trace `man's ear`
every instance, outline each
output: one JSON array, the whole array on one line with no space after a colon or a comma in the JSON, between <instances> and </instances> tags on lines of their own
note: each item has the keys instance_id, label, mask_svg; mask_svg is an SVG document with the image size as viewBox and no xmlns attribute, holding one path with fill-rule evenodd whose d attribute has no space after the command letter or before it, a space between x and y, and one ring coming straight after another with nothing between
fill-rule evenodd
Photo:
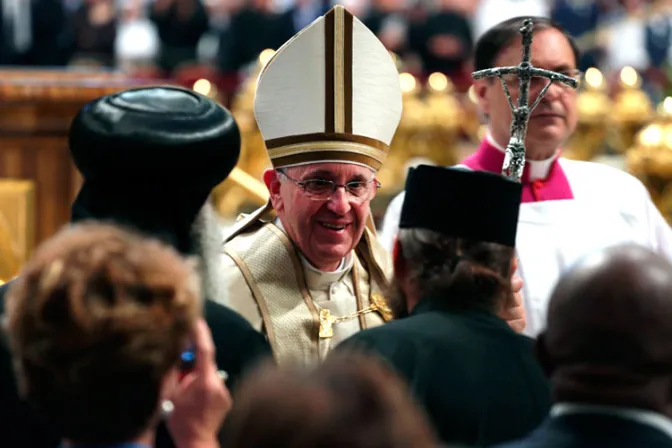
<instances>
[{"instance_id":1,"label":"man's ear","mask_svg":"<svg viewBox=\"0 0 672 448\"><path fill-rule=\"evenodd\" d=\"M555 369L555 367L550 358L546 345L546 336L545 332L541 332L537 337L534 344L534 351L536 358L542 369L546 377L550 379Z\"/></svg>"},{"instance_id":2,"label":"man's ear","mask_svg":"<svg viewBox=\"0 0 672 448\"><path fill-rule=\"evenodd\" d=\"M490 113L490 106L488 94L492 81L489 79L482 79L480 80L474 81L473 87L476 98L477 101L482 113L488 117Z\"/></svg>"},{"instance_id":3,"label":"man's ear","mask_svg":"<svg viewBox=\"0 0 672 448\"><path fill-rule=\"evenodd\" d=\"M282 199L280 193L281 184L280 179L280 174L276 170L272 169L266 169L263 174L263 180L269 192L269 197L275 211L279 212L283 209L283 204Z\"/></svg>"},{"instance_id":4,"label":"man's ear","mask_svg":"<svg viewBox=\"0 0 672 448\"><path fill-rule=\"evenodd\" d=\"M407 267L405 259L404 259L402 246L397 235L394 239L393 248L392 252L393 262L394 274L397 279L401 279L405 278Z\"/></svg>"}]
</instances>

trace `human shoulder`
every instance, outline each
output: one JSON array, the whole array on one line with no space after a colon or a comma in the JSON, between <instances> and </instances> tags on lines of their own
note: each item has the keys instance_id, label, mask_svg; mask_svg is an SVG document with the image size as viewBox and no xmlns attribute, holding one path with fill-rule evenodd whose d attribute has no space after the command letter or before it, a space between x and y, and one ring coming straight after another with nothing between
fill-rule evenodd
<instances>
[{"instance_id":1,"label":"human shoulder","mask_svg":"<svg viewBox=\"0 0 672 448\"><path fill-rule=\"evenodd\" d=\"M527 350L528 349L534 351L536 342L536 339L524 334L516 334L515 336L518 341L518 342L522 348Z\"/></svg>"},{"instance_id":2,"label":"human shoulder","mask_svg":"<svg viewBox=\"0 0 672 448\"><path fill-rule=\"evenodd\" d=\"M345 340L338 345L334 350L342 351L346 350L351 351L365 352L378 351L377 349L380 341L391 341L395 336L394 328L395 320L376 327L363 330L356 333Z\"/></svg>"},{"instance_id":3,"label":"human shoulder","mask_svg":"<svg viewBox=\"0 0 672 448\"><path fill-rule=\"evenodd\" d=\"M220 263L223 271L221 274L226 275L233 270L237 270L238 267L232 256L232 254L226 250L226 245L224 245L222 250Z\"/></svg>"},{"instance_id":4,"label":"human shoulder","mask_svg":"<svg viewBox=\"0 0 672 448\"><path fill-rule=\"evenodd\" d=\"M230 234L225 238L223 243L220 264L220 275L232 284L229 289L236 289L244 284L247 285L240 265L244 254L250 250L258 239L260 230L263 228L263 222L257 222L247 226L242 231L234 228Z\"/></svg>"},{"instance_id":5,"label":"human shoulder","mask_svg":"<svg viewBox=\"0 0 672 448\"><path fill-rule=\"evenodd\" d=\"M458 353L453 350L447 350L441 337L437 338L423 330L420 325L425 319L421 316L412 316L387 323L382 326L365 330L354 335L335 348L335 354L359 353L381 359L406 381L413 384L418 395L423 395L423 391L432 382L428 380L428 375L434 370L434 366L442 364L453 364L459 362Z\"/></svg>"},{"instance_id":6,"label":"human shoulder","mask_svg":"<svg viewBox=\"0 0 672 448\"><path fill-rule=\"evenodd\" d=\"M573 189L577 185L584 185L597 194L601 196L605 194L612 196L619 194L636 195L644 197L648 197L648 192L642 182L634 176L626 171L606 164L597 162L572 160L561 158L559 161L569 180Z\"/></svg>"},{"instance_id":7,"label":"human shoulder","mask_svg":"<svg viewBox=\"0 0 672 448\"><path fill-rule=\"evenodd\" d=\"M221 298L215 298L215 301L228 306L230 300L234 298L230 296L235 295L240 289L250 289L240 267L233 258L235 255L231 252L223 251L220 258L218 268L220 277L226 280L228 293L228 297Z\"/></svg>"},{"instance_id":8,"label":"human shoulder","mask_svg":"<svg viewBox=\"0 0 672 448\"><path fill-rule=\"evenodd\" d=\"M212 328L217 328L217 331L230 332L232 336L237 336L247 332L256 332L249 322L237 312L230 308L214 301L206 299L204 303L204 311L205 319Z\"/></svg>"},{"instance_id":9,"label":"human shoulder","mask_svg":"<svg viewBox=\"0 0 672 448\"><path fill-rule=\"evenodd\" d=\"M229 308L213 301L206 300L204 306L204 317L211 331L214 344L216 348L216 354L218 367L226 371L234 380L258 362L271 356L271 348L264 336L258 331L240 314Z\"/></svg>"},{"instance_id":10,"label":"human shoulder","mask_svg":"<svg viewBox=\"0 0 672 448\"><path fill-rule=\"evenodd\" d=\"M240 259L241 266L232 258L233 253L223 252L218 267L220 277L223 278L226 284L226 296L216 300L220 305L224 305L235 311L239 315L243 317L253 328L259 331L262 330L263 320L253 293L252 287L250 282L254 280L245 276L250 275L247 270L247 266Z\"/></svg>"},{"instance_id":11,"label":"human shoulder","mask_svg":"<svg viewBox=\"0 0 672 448\"><path fill-rule=\"evenodd\" d=\"M210 300L205 300L204 307L204 316L206 321L211 329L215 342L220 341L227 351L232 351L236 347L241 347L245 346L251 350L253 346L262 347L268 345L263 335L258 331L239 313L228 307Z\"/></svg>"},{"instance_id":12,"label":"human shoulder","mask_svg":"<svg viewBox=\"0 0 672 448\"><path fill-rule=\"evenodd\" d=\"M389 355L394 355L402 353L407 354L418 351L432 345L436 342L429 338L423 328L423 316L410 316L405 318L391 321L383 325L358 332L339 345L338 349L347 349L365 351L373 351Z\"/></svg>"},{"instance_id":13,"label":"human shoulder","mask_svg":"<svg viewBox=\"0 0 672 448\"><path fill-rule=\"evenodd\" d=\"M246 215L241 215L236 222L226 234L224 240L224 246L231 246L242 240L249 239L258 233L269 222L260 219L252 220L250 219L253 218Z\"/></svg>"},{"instance_id":14,"label":"human shoulder","mask_svg":"<svg viewBox=\"0 0 672 448\"><path fill-rule=\"evenodd\" d=\"M633 225L646 222L654 206L650 194L642 182L634 176L623 170L603 163L579 161L561 159L561 163L568 180L577 205L590 208L595 212L599 209L606 213L615 211Z\"/></svg>"}]
</instances>

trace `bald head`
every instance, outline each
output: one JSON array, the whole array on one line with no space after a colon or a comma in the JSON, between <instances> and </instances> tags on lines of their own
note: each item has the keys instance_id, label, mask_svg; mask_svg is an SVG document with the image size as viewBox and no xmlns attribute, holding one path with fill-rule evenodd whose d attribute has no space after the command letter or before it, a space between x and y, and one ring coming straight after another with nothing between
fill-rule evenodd
<instances>
[{"instance_id":1,"label":"bald head","mask_svg":"<svg viewBox=\"0 0 672 448\"><path fill-rule=\"evenodd\" d=\"M661 373L672 367L672 264L660 256L643 247L632 245L618 245L586 257L561 279L552 296L548 312L548 323L544 338L544 348L549 361L556 367L566 367L586 365L600 367L607 371L632 372L648 375Z\"/></svg>"}]
</instances>

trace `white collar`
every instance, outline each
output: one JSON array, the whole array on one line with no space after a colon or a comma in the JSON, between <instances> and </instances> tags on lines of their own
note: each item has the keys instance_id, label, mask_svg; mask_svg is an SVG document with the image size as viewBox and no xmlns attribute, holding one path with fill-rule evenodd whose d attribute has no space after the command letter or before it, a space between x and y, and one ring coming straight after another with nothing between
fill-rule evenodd
<instances>
[{"instance_id":1,"label":"white collar","mask_svg":"<svg viewBox=\"0 0 672 448\"><path fill-rule=\"evenodd\" d=\"M539 179L543 179L547 177L552 164L557 158L559 154L559 149L554 155L547 159L543 160L530 160L526 158L526 163L529 167L529 180L532 181ZM489 144L503 152L505 152L505 148L495 141L489 130L486 133L485 138Z\"/></svg>"},{"instance_id":2,"label":"white collar","mask_svg":"<svg viewBox=\"0 0 672 448\"><path fill-rule=\"evenodd\" d=\"M308 288L312 290L326 290L332 284L341 280L351 269L354 263L354 259L351 253L346 256L341 262L335 271L326 271L320 270L314 266L299 252L299 256L304 269L305 278ZM274 220L274 224L284 232L286 232L280 219L277 216Z\"/></svg>"},{"instance_id":3,"label":"white collar","mask_svg":"<svg viewBox=\"0 0 672 448\"><path fill-rule=\"evenodd\" d=\"M664 433L672 439L672 420L666 416L652 411L631 408L597 405L566 403L558 403L552 407L550 414L554 417L562 415L586 413L610 415L635 421L654 428Z\"/></svg>"}]
</instances>

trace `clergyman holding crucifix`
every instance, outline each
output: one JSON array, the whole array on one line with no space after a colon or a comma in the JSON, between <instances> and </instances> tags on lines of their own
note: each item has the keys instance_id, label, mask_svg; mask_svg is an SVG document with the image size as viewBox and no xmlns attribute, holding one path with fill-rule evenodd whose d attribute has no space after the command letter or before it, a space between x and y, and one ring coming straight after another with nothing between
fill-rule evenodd
<instances>
[{"instance_id":1,"label":"clergyman holding crucifix","mask_svg":"<svg viewBox=\"0 0 672 448\"><path fill-rule=\"evenodd\" d=\"M527 130L523 129L525 154L521 180L523 188L516 245L519 262L517 274L523 278L523 296L526 314L525 334L535 338L545 325L548 300L551 291L561 274L579 258L589 252L620 242L637 242L672 259L672 231L651 200L643 184L626 172L598 163L568 160L561 157L562 146L574 130L577 122L577 90L558 80L570 78L580 82L581 73L577 68L580 54L572 38L558 25L546 18L517 17L500 23L484 34L476 44L474 65L477 72L495 68L518 69L524 54L521 30L526 19L532 19L530 62L533 67L562 75L549 85L549 78L536 75L529 80L529 106L546 91L528 117ZM510 99L497 76L474 80L474 87L480 109L488 120L488 131L479 148L461 164L466 168L502 173L505 163L505 151L512 139L512 110L520 106L519 71L510 70L500 78L507 83ZM379 237L384 245L391 249L397 233L403 193L392 201L387 211ZM470 194L462 191L452 194Z\"/></svg>"},{"instance_id":2,"label":"clergyman holding crucifix","mask_svg":"<svg viewBox=\"0 0 672 448\"><path fill-rule=\"evenodd\" d=\"M523 49L522 54L523 60L517 66L507 67L498 67L480 70L472 74L475 80L497 77L501 82L512 112L512 122L510 128L510 138L505 153L505 158L502 169L504 175L516 181L521 181L525 163L525 146L524 142L528 124L531 114L543 98L553 82L560 82L574 89L578 87L578 80L570 74L565 74L534 67L531 63L531 51L533 24L532 19L526 19L520 29ZM548 80L547 84L543 87L531 104L529 96L531 81L536 78L540 78ZM504 78L514 76L518 82L518 93L517 104L514 104L509 87L509 82Z\"/></svg>"}]
</instances>

